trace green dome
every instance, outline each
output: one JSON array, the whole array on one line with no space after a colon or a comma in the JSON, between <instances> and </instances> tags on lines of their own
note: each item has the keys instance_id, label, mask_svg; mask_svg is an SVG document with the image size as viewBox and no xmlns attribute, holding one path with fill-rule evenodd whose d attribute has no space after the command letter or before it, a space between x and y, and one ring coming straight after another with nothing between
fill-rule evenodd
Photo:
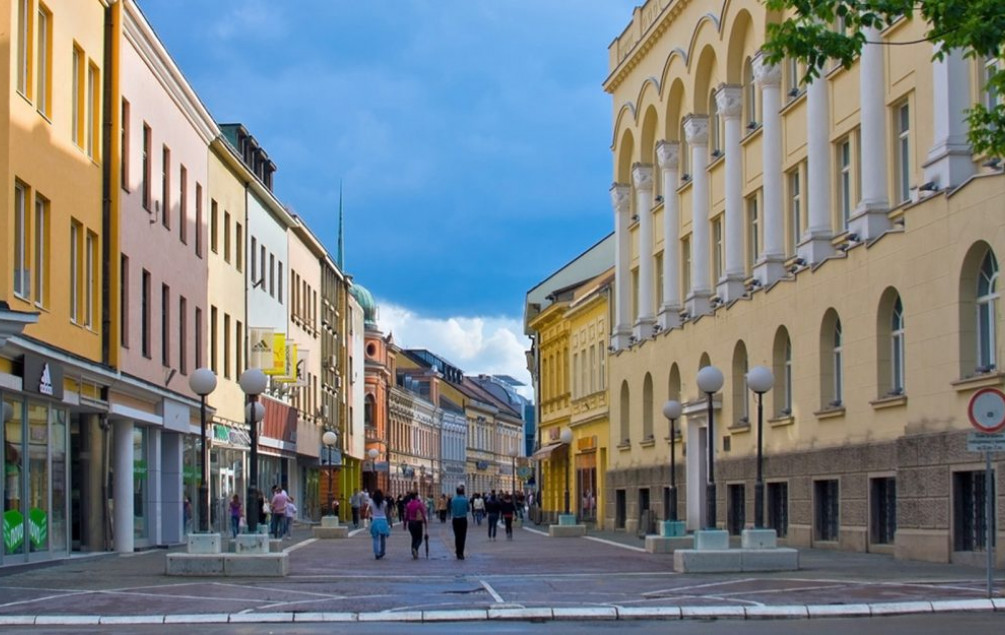
<instances>
[{"instance_id":1,"label":"green dome","mask_svg":"<svg viewBox=\"0 0 1005 635\"><path fill-rule=\"evenodd\" d=\"M367 328L377 328L377 305L370 291L361 285L357 284L353 284L349 290L353 297L358 301L362 308L364 313L364 326Z\"/></svg>"}]
</instances>

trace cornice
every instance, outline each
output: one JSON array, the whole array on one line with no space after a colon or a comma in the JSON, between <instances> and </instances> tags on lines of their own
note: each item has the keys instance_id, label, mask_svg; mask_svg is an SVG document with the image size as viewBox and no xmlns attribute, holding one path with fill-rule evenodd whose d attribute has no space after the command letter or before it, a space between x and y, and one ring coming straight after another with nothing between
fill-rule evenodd
<instances>
[{"instance_id":1,"label":"cornice","mask_svg":"<svg viewBox=\"0 0 1005 635\"><path fill-rule=\"evenodd\" d=\"M676 19L691 2L691 0L671 0L667 6L663 7L650 25L645 28L639 40L633 43L630 52L618 61L617 65L604 82L603 86L606 92L613 93L655 45ZM611 46L619 47L628 29ZM644 15L640 11L639 16Z\"/></svg>"}]
</instances>

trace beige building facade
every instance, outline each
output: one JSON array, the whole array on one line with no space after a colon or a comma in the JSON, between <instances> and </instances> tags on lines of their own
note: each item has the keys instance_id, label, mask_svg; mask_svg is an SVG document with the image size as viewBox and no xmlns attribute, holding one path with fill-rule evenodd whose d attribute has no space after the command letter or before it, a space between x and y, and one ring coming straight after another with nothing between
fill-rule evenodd
<instances>
[{"instance_id":1,"label":"beige building facade","mask_svg":"<svg viewBox=\"0 0 1005 635\"><path fill-rule=\"evenodd\" d=\"M758 2L705 3L651 0L635 10L630 24L610 46L610 74L604 85L613 98L613 204L616 244L609 380L611 400L605 523L633 532L642 518L666 518L669 440L661 408L669 398L684 403L677 460L680 512L690 530L707 526L706 487L710 474L717 485L716 524L735 533L752 525L757 434L756 396L746 387L745 372L759 364L773 371L774 385L764 396L763 440L767 522L788 545L892 553L904 558L965 562L982 560L990 528L1002 526L1002 470L995 469L997 523L984 513L984 456L967 451L968 402L977 389L1003 386L998 260L1005 249L1005 177L995 161L969 153L962 116L971 103L995 98L982 90L986 61L967 60L958 52L932 63L930 45L868 45L851 69L833 68L808 87L801 82L798 64L767 65L759 52L770 16ZM866 39L901 44L922 38L924 24L903 20ZM710 399L697 388L697 371L710 364L721 370L726 382Z\"/></svg>"}]
</instances>

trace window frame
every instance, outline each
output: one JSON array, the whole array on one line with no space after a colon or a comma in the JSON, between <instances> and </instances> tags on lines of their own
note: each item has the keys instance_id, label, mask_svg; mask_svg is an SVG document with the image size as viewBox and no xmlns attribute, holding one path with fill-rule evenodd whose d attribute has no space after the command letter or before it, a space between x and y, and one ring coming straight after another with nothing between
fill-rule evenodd
<instances>
[{"instance_id":1,"label":"window frame","mask_svg":"<svg viewBox=\"0 0 1005 635\"><path fill-rule=\"evenodd\" d=\"M975 297L976 319L976 342L977 368L978 372L989 372L997 368L997 350L998 338L997 327L998 319L997 302L999 297L998 286L998 281L1000 277L1000 267L993 251L989 249L982 259L977 274L977 287Z\"/></svg>"},{"instance_id":2,"label":"window frame","mask_svg":"<svg viewBox=\"0 0 1005 635\"><path fill-rule=\"evenodd\" d=\"M803 225L803 208L802 165L800 164L787 174L788 200L789 247L791 256L796 255L801 237Z\"/></svg>"},{"instance_id":3,"label":"window frame","mask_svg":"<svg viewBox=\"0 0 1005 635\"><path fill-rule=\"evenodd\" d=\"M14 195L14 207L13 211L14 219L14 255L13 285L12 289L15 296L24 300L28 300L30 296L30 279L26 272L29 258L28 247L28 201L31 197L31 190L27 185L19 180L15 180Z\"/></svg>"},{"instance_id":4,"label":"window frame","mask_svg":"<svg viewBox=\"0 0 1005 635\"><path fill-rule=\"evenodd\" d=\"M839 215L840 228L843 232L848 230L851 216L854 211L854 182L852 142L851 135L847 135L836 142L836 150L837 186L836 191L838 199L837 211Z\"/></svg>"},{"instance_id":5,"label":"window frame","mask_svg":"<svg viewBox=\"0 0 1005 635\"><path fill-rule=\"evenodd\" d=\"M747 257L748 275L752 275L753 270L759 259L761 254L761 244L760 211L758 197L758 193L754 192L752 195L747 197L745 201L745 214L747 237Z\"/></svg>"},{"instance_id":6,"label":"window frame","mask_svg":"<svg viewBox=\"0 0 1005 635\"><path fill-rule=\"evenodd\" d=\"M16 90L21 96L30 101L32 97L32 72L33 68L32 53L34 49L34 13L31 6L31 0L18 0L18 30L19 34L17 50L17 67Z\"/></svg>"},{"instance_id":7,"label":"window frame","mask_svg":"<svg viewBox=\"0 0 1005 635\"><path fill-rule=\"evenodd\" d=\"M894 183L897 205L909 202L911 198L911 148L910 107L909 100L905 99L894 106L895 149L894 153L896 177Z\"/></svg>"},{"instance_id":8,"label":"window frame","mask_svg":"<svg viewBox=\"0 0 1005 635\"><path fill-rule=\"evenodd\" d=\"M34 302L37 307L44 308L48 305L48 275L49 267L48 258L51 239L50 234L51 204L49 200L36 192L34 208L35 212L34 221L34 252L33 256L34 272Z\"/></svg>"},{"instance_id":9,"label":"window frame","mask_svg":"<svg viewBox=\"0 0 1005 635\"><path fill-rule=\"evenodd\" d=\"M34 46L36 70L34 79L36 84L35 104L37 112L47 119L51 117L52 45L52 12L43 4L39 2L36 13L36 39Z\"/></svg>"}]
</instances>

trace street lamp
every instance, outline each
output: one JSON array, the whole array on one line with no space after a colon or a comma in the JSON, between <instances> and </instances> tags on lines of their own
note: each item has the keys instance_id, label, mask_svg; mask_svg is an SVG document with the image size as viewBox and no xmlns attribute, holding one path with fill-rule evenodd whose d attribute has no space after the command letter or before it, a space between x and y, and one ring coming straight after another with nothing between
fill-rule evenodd
<instances>
[{"instance_id":1,"label":"street lamp","mask_svg":"<svg viewBox=\"0 0 1005 635\"><path fill-rule=\"evenodd\" d=\"M217 383L216 375L209 368L198 368L190 376L189 383L190 389L200 397L201 444L200 448L201 462L201 477L198 495L199 515L199 531L205 533L209 531L210 507L207 470L208 463L206 397L215 390Z\"/></svg>"},{"instance_id":2,"label":"street lamp","mask_svg":"<svg viewBox=\"0 0 1005 635\"><path fill-rule=\"evenodd\" d=\"M673 521L677 521L677 492L675 472L675 436L675 421L680 418L682 411L682 406L680 402L675 400L668 400L663 407L663 413L670 423L670 470L669 513L668 520Z\"/></svg>"},{"instance_id":3,"label":"street lamp","mask_svg":"<svg viewBox=\"0 0 1005 635\"><path fill-rule=\"evenodd\" d=\"M378 457L379 451L375 448L371 448L366 452L370 460L370 470L372 474L372 486L370 489L370 493L377 488L376 458Z\"/></svg>"},{"instance_id":4,"label":"street lamp","mask_svg":"<svg viewBox=\"0 0 1005 635\"><path fill-rule=\"evenodd\" d=\"M699 370L697 377L697 383L700 391L707 395L707 441L708 463L708 480L706 492L706 526L710 529L716 529L716 487L714 469L715 440L714 428L713 395L721 389L724 381L722 372L714 366L706 366Z\"/></svg>"},{"instance_id":5,"label":"street lamp","mask_svg":"<svg viewBox=\"0 0 1005 635\"><path fill-rule=\"evenodd\" d=\"M244 371L239 378L239 384L248 401L245 411L245 418L249 425L250 439L250 464L246 498L245 502L248 532L256 533L259 518L257 501L258 495L258 457L257 453L258 435L258 422L264 418L265 407L258 401L258 397L266 388L268 384L268 378L261 369L251 368Z\"/></svg>"},{"instance_id":6,"label":"street lamp","mask_svg":"<svg viewBox=\"0 0 1005 635\"><path fill-rule=\"evenodd\" d=\"M512 483L511 487L513 496L516 497L517 483L517 479L515 469L515 459L518 454L518 449L514 446L510 448L508 453L511 459L511 477Z\"/></svg>"},{"instance_id":7,"label":"street lamp","mask_svg":"<svg viewBox=\"0 0 1005 635\"><path fill-rule=\"evenodd\" d=\"M329 515L333 515L333 491L332 474L333 470L332 459L332 453L338 440L337 434L333 430L328 430L322 436L322 443L326 446L327 450L328 478L328 505Z\"/></svg>"},{"instance_id":8,"label":"street lamp","mask_svg":"<svg viewBox=\"0 0 1005 635\"><path fill-rule=\"evenodd\" d=\"M570 496L569 473L571 466L571 458L572 452L571 445L573 438L573 434L570 428L565 428L561 429L560 438L561 442L567 445L567 463L565 471L564 514L570 515Z\"/></svg>"},{"instance_id":9,"label":"street lamp","mask_svg":"<svg viewBox=\"0 0 1005 635\"><path fill-rule=\"evenodd\" d=\"M757 394L757 449L754 509L755 523L755 528L762 528L764 524L764 499L763 466L763 394L772 388L774 380L772 371L764 366L756 366L748 371L746 378L748 387Z\"/></svg>"}]
</instances>

